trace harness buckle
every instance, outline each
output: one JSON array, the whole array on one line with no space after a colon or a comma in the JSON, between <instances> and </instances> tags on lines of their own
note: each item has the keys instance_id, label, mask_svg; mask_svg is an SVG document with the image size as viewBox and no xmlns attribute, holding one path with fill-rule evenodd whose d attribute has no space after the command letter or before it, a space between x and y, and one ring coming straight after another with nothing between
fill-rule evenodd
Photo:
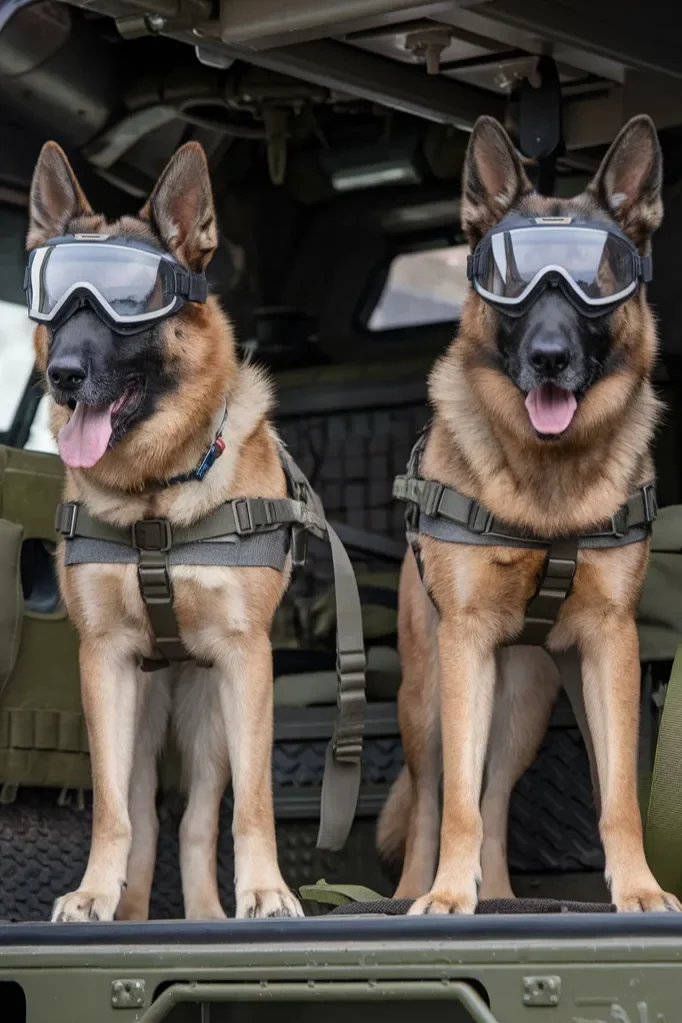
<instances>
[{"instance_id":1,"label":"harness buckle","mask_svg":"<svg viewBox=\"0 0 682 1023\"><path fill-rule=\"evenodd\" d=\"M648 524L653 523L657 517L659 511L655 484L651 483L642 487L641 491L645 517Z\"/></svg>"},{"instance_id":2,"label":"harness buckle","mask_svg":"<svg viewBox=\"0 0 682 1023\"><path fill-rule=\"evenodd\" d=\"M231 505L234 517L235 529L239 536L249 535L256 531L256 527L249 499L245 498L237 498L232 501Z\"/></svg>"},{"instance_id":3,"label":"harness buckle","mask_svg":"<svg viewBox=\"0 0 682 1023\"><path fill-rule=\"evenodd\" d=\"M303 567L306 561L307 549L307 535L305 529L301 526L293 526L291 532L291 543L290 545L292 568L296 569Z\"/></svg>"},{"instance_id":4,"label":"harness buckle","mask_svg":"<svg viewBox=\"0 0 682 1023\"><path fill-rule=\"evenodd\" d=\"M427 484L424 488L421 502L419 502L421 510L427 517L436 517L439 511L441 499L443 495L444 489L442 485L429 480Z\"/></svg>"},{"instance_id":5,"label":"harness buckle","mask_svg":"<svg viewBox=\"0 0 682 1023\"><path fill-rule=\"evenodd\" d=\"M132 524L132 544L139 550L166 552L170 550L172 545L172 534L170 522L164 519L142 519Z\"/></svg>"},{"instance_id":6,"label":"harness buckle","mask_svg":"<svg viewBox=\"0 0 682 1023\"><path fill-rule=\"evenodd\" d=\"M622 506L611 518L612 533L615 538L620 539L626 535L628 523L628 510L626 506Z\"/></svg>"},{"instance_id":7,"label":"harness buckle","mask_svg":"<svg viewBox=\"0 0 682 1023\"><path fill-rule=\"evenodd\" d=\"M74 538L78 512L78 504L74 502L62 503L57 506L54 524L55 531L70 540Z\"/></svg>"},{"instance_id":8,"label":"harness buckle","mask_svg":"<svg viewBox=\"0 0 682 1023\"><path fill-rule=\"evenodd\" d=\"M332 741L332 749L336 763L360 764L362 755L365 707L366 709L365 678L366 659L364 650L338 651L337 658L337 671L340 683L337 699L339 717Z\"/></svg>"},{"instance_id":9,"label":"harness buckle","mask_svg":"<svg viewBox=\"0 0 682 1023\"><path fill-rule=\"evenodd\" d=\"M492 528L494 517L492 513L483 507L477 502L473 501L470 507L467 526L469 530L478 535L489 533Z\"/></svg>"}]
</instances>

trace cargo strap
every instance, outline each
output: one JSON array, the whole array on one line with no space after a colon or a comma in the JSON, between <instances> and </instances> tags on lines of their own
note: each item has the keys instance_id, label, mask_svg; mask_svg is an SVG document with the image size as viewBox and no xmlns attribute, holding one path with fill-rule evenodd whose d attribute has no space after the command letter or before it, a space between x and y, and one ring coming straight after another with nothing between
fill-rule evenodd
<instances>
[{"instance_id":1,"label":"cargo strap","mask_svg":"<svg viewBox=\"0 0 682 1023\"><path fill-rule=\"evenodd\" d=\"M306 551L306 532L330 542L337 613L337 717L333 736L327 750L322 788L318 848L341 850L350 832L359 794L365 710L365 657L360 599L352 564L334 529L326 522L322 505L302 472L283 448L279 452L292 497L283 499L239 498L227 502L199 522L187 527L175 527L166 519L144 519L125 527L114 526L96 518L77 502L59 504L54 527L68 542L77 539L112 542L138 551L138 575L141 594L154 632L157 654L141 663L143 670L152 671L174 662L193 659L183 644L173 606L173 593L168 554L175 546L203 541L236 539L285 528L290 531L292 564L302 565Z\"/></svg>"},{"instance_id":2,"label":"cargo strap","mask_svg":"<svg viewBox=\"0 0 682 1023\"><path fill-rule=\"evenodd\" d=\"M328 884L325 879L321 879L313 885L301 885L298 890L301 900L336 906L352 903L362 903L382 900L386 897L362 885Z\"/></svg>"},{"instance_id":3,"label":"cargo strap","mask_svg":"<svg viewBox=\"0 0 682 1023\"><path fill-rule=\"evenodd\" d=\"M645 828L645 848L649 865L661 887L682 898L682 798L680 784L680 777L682 765L682 644L677 649L669 680L661 719Z\"/></svg>"},{"instance_id":4,"label":"cargo strap","mask_svg":"<svg viewBox=\"0 0 682 1023\"><path fill-rule=\"evenodd\" d=\"M479 545L504 546L546 550L546 554L536 592L529 603L523 632L514 642L535 645L544 645L556 621L560 608L570 591L577 564L578 550L582 548L596 549L622 546L645 539L650 532L658 510L654 483L650 483L638 489L616 513L592 532L564 538L545 538L503 522L477 501L448 486L420 477L421 460L428 436L428 425L412 450L406 474L395 478L392 496L408 504L406 517L408 540L415 549L419 532L449 542Z\"/></svg>"}]
</instances>

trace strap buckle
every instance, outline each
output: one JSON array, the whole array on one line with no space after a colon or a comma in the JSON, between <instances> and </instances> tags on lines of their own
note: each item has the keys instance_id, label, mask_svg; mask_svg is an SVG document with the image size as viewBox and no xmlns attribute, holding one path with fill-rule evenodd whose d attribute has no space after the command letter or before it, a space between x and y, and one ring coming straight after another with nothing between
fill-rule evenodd
<instances>
[{"instance_id":1,"label":"strap buckle","mask_svg":"<svg viewBox=\"0 0 682 1023\"><path fill-rule=\"evenodd\" d=\"M332 741L332 749L335 760L340 763L359 764L362 756L364 725L364 716L366 707L365 678L366 657L363 649L351 651L339 651L337 657L337 671L340 681L338 696L339 717Z\"/></svg>"},{"instance_id":2,"label":"strap buckle","mask_svg":"<svg viewBox=\"0 0 682 1023\"><path fill-rule=\"evenodd\" d=\"M139 550L166 552L170 550L172 545L172 534L170 522L164 519L142 519L132 524L132 545Z\"/></svg>"},{"instance_id":3,"label":"strap buckle","mask_svg":"<svg viewBox=\"0 0 682 1023\"><path fill-rule=\"evenodd\" d=\"M421 511L428 517L434 517L438 515L441 500L443 495L444 489L443 485L433 481L429 481L423 488L423 495L420 504Z\"/></svg>"},{"instance_id":4,"label":"strap buckle","mask_svg":"<svg viewBox=\"0 0 682 1023\"><path fill-rule=\"evenodd\" d=\"M232 501L231 505L234 517L235 529L239 536L249 535L255 532L256 528L250 502L248 498L237 498Z\"/></svg>"},{"instance_id":5,"label":"strap buckle","mask_svg":"<svg viewBox=\"0 0 682 1023\"><path fill-rule=\"evenodd\" d=\"M653 523L657 517L659 511L655 484L651 483L641 487L642 499L645 517L648 524Z\"/></svg>"},{"instance_id":6,"label":"strap buckle","mask_svg":"<svg viewBox=\"0 0 682 1023\"><path fill-rule=\"evenodd\" d=\"M628 511L627 506L622 506L611 518L612 535L619 540L626 535L628 524Z\"/></svg>"},{"instance_id":7,"label":"strap buckle","mask_svg":"<svg viewBox=\"0 0 682 1023\"><path fill-rule=\"evenodd\" d=\"M489 533L492 528L494 517L492 513L483 507L476 501L472 501L469 512L467 526L469 530L475 534L480 535Z\"/></svg>"},{"instance_id":8,"label":"strap buckle","mask_svg":"<svg viewBox=\"0 0 682 1023\"><path fill-rule=\"evenodd\" d=\"M79 504L73 502L68 503L60 503L57 507L55 514L54 527L56 532L61 534L66 539L73 539L77 521Z\"/></svg>"},{"instance_id":9,"label":"strap buckle","mask_svg":"<svg viewBox=\"0 0 682 1023\"><path fill-rule=\"evenodd\" d=\"M291 554L292 568L301 568L305 564L307 552L307 535L305 529L301 526L293 526L291 532L291 542L290 546Z\"/></svg>"}]
</instances>

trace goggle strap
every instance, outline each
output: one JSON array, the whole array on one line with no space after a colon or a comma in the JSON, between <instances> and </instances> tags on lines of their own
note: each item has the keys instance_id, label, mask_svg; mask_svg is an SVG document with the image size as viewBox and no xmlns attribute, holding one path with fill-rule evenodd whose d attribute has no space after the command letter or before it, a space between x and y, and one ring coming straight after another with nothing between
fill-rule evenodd
<instances>
[{"instance_id":1,"label":"goggle strap","mask_svg":"<svg viewBox=\"0 0 682 1023\"><path fill-rule=\"evenodd\" d=\"M208 285L205 276L179 267L174 267L177 292L178 296L186 298L189 302L197 302L202 303L206 302L208 295Z\"/></svg>"},{"instance_id":2,"label":"goggle strap","mask_svg":"<svg viewBox=\"0 0 682 1023\"><path fill-rule=\"evenodd\" d=\"M653 266L651 254L647 254L646 256L640 256L639 275L642 282L647 283L653 279Z\"/></svg>"}]
</instances>

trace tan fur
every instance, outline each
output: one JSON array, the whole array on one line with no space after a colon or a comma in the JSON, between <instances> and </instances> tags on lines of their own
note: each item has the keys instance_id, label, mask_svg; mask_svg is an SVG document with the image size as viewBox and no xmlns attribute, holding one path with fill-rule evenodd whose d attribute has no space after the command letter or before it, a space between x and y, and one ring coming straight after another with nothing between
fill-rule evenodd
<instances>
[{"instance_id":1,"label":"tan fur","mask_svg":"<svg viewBox=\"0 0 682 1023\"><path fill-rule=\"evenodd\" d=\"M90 744L94 794L93 837L88 865L79 890L56 901L53 920L147 918L158 827L155 810L156 760L171 720L183 755L188 801L180 832L180 857L186 916L193 918L223 918L217 887L216 854L219 803L231 773L234 791L235 884L238 916L301 915L300 907L284 883L277 862L271 785L272 697L271 621L288 583L290 569L171 566L174 605L185 647L210 669L187 664L144 675L135 664L154 649L148 617L141 599L135 564L89 564L65 566L63 545L56 555L61 590L70 617L79 632L82 694ZM96 518L121 526L145 517L164 518L179 526L195 522L227 500L240 496L284 498L286 491L277 438L269 422L272 403L271 385L257 367L238 364L230 323L213 297L204 305L187 305L164 325L164 358L176 373L177 388L89 470L66 469L65 500L81 502ZM35 175L34 194L63 190L51 204L72 202L74 216L63 226L73 232L101 231L148 239L153 228L187 265L204 266L216 244L215 225L203 154L194 145L179 151L138 219L126 218L112 226L92 212L50 146ZM225 451L203 481L158 490L147 484L193 469L214 439L226 407ZM44 225L34 217L28 244L38 244L51 229L48 205ZM46 370L48 332L41 326L35 336L38 365ZM52 404L51 421L56 436L71 414L65 407Z\"/></svg>"},{"instance_id":2,"label":"tan fur","mask_svg":"<svg viewBox=\"0 0 682 1023\"><path fill-rule=\"evenodd\" d=\"M536 550L448 543L421 535L422 585L412 553L408 552L401 579L399 625L403 678L398 704L407 770L388 802L379 825L380 850L396 856L405 842L405 863L396 895L417 898L411 913L473 913L483 865L482 894L510 895L505 849L508 802L513 785L537 753L557 691L556 669L543 651L513 647L500 655L499 648L520 634L527 602L535 591L544 554ZM635 488L654 476L649 447L659 408L649 382L657 345L653 321L643 290L613 314L613 370L588 390L566 437L556 444L537 440L517 387L493 365L488 353L495 349L495 313L471 290L456 340L435 366L428 384L435 417L422 461L422 476L452 486L482 503L501 520L548 537L587 532L616 512ZM596 750L602 808L600 825L613 901L620 910L681 908L677 900L661 891L645 862L636 792L636 762L640 672L634 616L648 560L648 542L607 550L580 550L574 585L549 639L550 650L563 651L576 644L581 654L586 708ZM543 199L533 193L511 150L501 157L499 129L485 119L472 139L463 196L463 220L473 243L504 211L492 212L501 193L516 210L535 216L597 211L594 197L602 186L599 176L589 191L571 202ZM645 176L607 157L605 167L612 188ZM655 198L645 195L638 209L631 194L624 214L638 223L657 207ZM643 153L650 122L640 122L634 138ZM438 790L441 746L444 789L439 837ZM481 813L479 802L486 756L489 766ZM486 161L494 158L503 170L485 170Z\"/></svg>"}]
</instances>

